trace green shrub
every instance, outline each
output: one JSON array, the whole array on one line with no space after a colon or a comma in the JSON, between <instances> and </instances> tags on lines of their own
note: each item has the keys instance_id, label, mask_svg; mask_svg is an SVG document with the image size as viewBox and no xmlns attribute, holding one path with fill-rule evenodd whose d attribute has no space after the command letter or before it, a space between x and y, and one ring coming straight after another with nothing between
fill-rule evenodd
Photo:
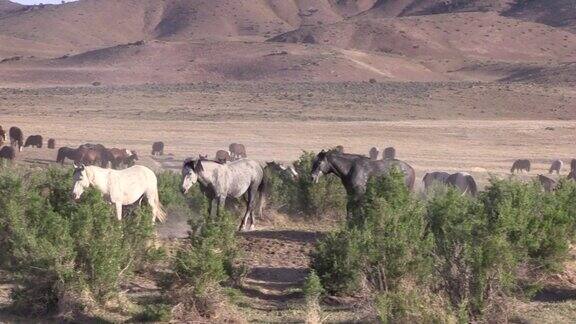
<instances>
[{"instance_id":1,"label":"green shrub","mask_svg":"<svg viewBox=\"0 0 576 324\"><path fill-rule=\"evenodd\" d=\"M170 171L164 171L157 173L159 196L161 202L171 216L171 218L180 218L188 220L197 219L202 215L207 206L207 202L204 195L200 190L199 186L193 186L185 196L181 191L182 181L182 176L178 173Z\"/></svg>"},{"instance_id":2,"label":"green shrub","mask_svg":"<svg viewBox=\"0 0 576 324\"><path fill-rule=\"evenodd\" d=\"M369 281L375 289L387 291L396 287L400 281L409 277L415 279L426 278L430 273L430 266L429 251L431 242L426 232L426 224L423 207L410 193L404 182L404 175L394 168L387 177L374 178L369 181L362 209L362 214L359 220L353 219L349 223L360 222L366 245L363 250L366 258L365 272Z\"/></svg>"},{"instance_id":3,"label":"green shrub","mask_svg":"<svg viewBox=\"0 0 576 324\"><path fill-rule=\"evenodd\" d=\"M490 219L483 205L476 200L465 197L459 192L454 189L449 189L446 194L434 197L429 203L427 216L434 243L432 250L435 262L434 266L436 275L443 291L448 295L454 309L465 308L468 315L473 319L481 318L485 311L496 305L495 297L508 294L514 283L515 257L511 244L507 239L506 233L491 230Z\"/></svg>"},{"instance_id":4,"label":"green shrub","mask_svg":"<svg viewBox=\"0 0 576 324\"><path fill-rule=\"evenodd\" d=\"M493 180L482 197L488 216L488 222L489 230L505 235L512 247L517 262L532 262L550 269L557 269L568 254L570 240L574 237L574 229L576 218L576 204L574 200L576 196L576 185L571 182L562 182L557 192L552 194L544 193L538 184L526 184L515 181Z\"/></svg>"},{"instance_id":5,"label":"green shrub","mask_svg":"<svg viewBox=\"0 0 576 324\"><path fill-rule=\"evenodd\" d=\"M312 262L311 266L319 276L323 285L329 293L337 293L350 294L359 290L363 279L364 251L363 233L357 229L343 229L337 232L329 234L318 242L316 248L311 254Z\"/></svg>"},{"instance_id":6,"label":"green shrub","mask_svg":"<svg viewBox=\"0 0 576 324\"><path fill-rule=\"evenodd\" d=\"M120 280L131 272L133 268L147 256L147 241L152 235L151 213L148 208L138 208L133 212L128 214L122 222L117 221L111 208L102 198L100 193L93 189L85 192L81 201L77 203L72 202L70 198L71 187L70 172L56 169L50 169L40 172L32 172L22 175L8 171L0 173L0 241L3 247L0 253L0 266L10 269L19 276L21 289L14 291L15 308L26 310L35 309L39 314L54 310L62 297L87 292L98 301L102 301L116 294Z\"/></svg>"},{"instance_id":7,"label":"green shrub","mask_svg":"<svg viewBox=\"0 0 576 324\"><path fill-rule=\"evenodd\" d=\"M439 296L420 289L402 289L402 290L383 292L377 295L374 302L375 306L380 322L385 323L436 323L441 324L458 322L456 316L449 312L449 308Z\"/></svg>"},{"instance_id":8,"label":"green shrub","mask_svg":"<svg viewBox=\"0 0 576 324\"><path fill-rule=\"evenodd\" d=\"M298 200L298 182L294 180L285 172L278 172L267 168L265 171L265 176L267 196L267 208L285 211L289 213L299 213L301 206Z\"/></svg>"},{"instance_id":9,"label":"green shrub","mask_svg":"<svg viewBox=\"0 0 576 324\"><path fill-rule=\"evenodd\" d=\"M238 251L235 234L236 230L236 222L232 214L222 209L219 216L214 218L209 216L205 213L204 221L200 224L196 224L197 229L193 231L190 236L190 244L186 246L178 251L175 260L175 270L177 275L184 283L193 287L198 294L202 294L203 290L216 284L222 283L228 279L233 275L233 263Z\"/></svg>"},{"instance_id":10,"label":"green shrub","mask_svg":"<svg viewBox=\"0 0 576 324\"><path fill-rule=\"evenodd\" d=\"M377 290L386 290L393 289L401 279L411 276L424 278L429 273L430 263L428 256L430 242L425 232L425 223L422 206L412 196L404 184L401 172L393 171L387 176L371 180L368 185L367 192L363 203L358 210L353 211L354 216L345 227L335 233L330 234L319 242L316 250L312 255L312 268L316 270L327 290L332 293L353 293L359 289L364 278Z\"/></svg>"},{"instance_id":11,"label":"green shrub","mask_svg":"<svg viewBox=\"0 0 576 324\"><path fill-rule=\"evenodd\" d=\"M340 179L335 176L331 175L321 177L318 183L313 183L311 174L313 161L315 157L314 152L304 152L295 164L295 168L299 175L297 183L297 209L307 215L318 216L329 213L342 213L345 209L347 197L345 190Z\"/></svg>"},{"instance_id":12,"label":"green shrub","mask_svg":"<svg viewBox=\"0 0 576 324\"><path fill-rule=\"evenodd\" d=\"M133 318L137 322L169 322L171 319L171 311L172 309L170 305L162 304L154 304L152 305L148 305L137 315Z\"/></svg>"}]
</instances>

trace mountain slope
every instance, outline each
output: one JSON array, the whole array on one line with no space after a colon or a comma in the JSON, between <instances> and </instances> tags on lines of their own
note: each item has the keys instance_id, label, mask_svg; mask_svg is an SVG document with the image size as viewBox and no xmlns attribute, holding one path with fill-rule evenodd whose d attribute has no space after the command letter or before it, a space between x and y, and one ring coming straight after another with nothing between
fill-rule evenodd
<instances>
[{"instance_id":1,"label":"mountain slope","mask_svg":"<svg viewBox=\"0 0 576 324\"><path fill-rule=\"evenodd\" d=\"M339 48L354 49L370 52L391 53L417 59L432 60L458 59L493 60L520 62L569 61L576 57L576 35L544 25L502 17L495 13L459 13L399 18L390 19L358 17L330 25L306 27L272 38L270 41L294 43L309 43L333 46Z\"/></svg>"},{"instance_id":2,"label":"mountain slope","mask_svg":"<svg viewBox=\"0 0 576 324\"><path fill-rule=\"evenodd\" d=\"M28 10L20 10L0 19L0 34L6 37L47 44L52 47L60 48L60 55L71 53L78 53L93 49L155 38L175 40L240 39L262 40L297 28L301 26L333 23L372 7L375 0L343 1L323 0L131 0L82 0L57 6L32 7ZM0 48L10 48L12 44L0 43ZM0 0L6 7L13 7L5 0Z\"/></svg>"},{"instance_id":3,"label":"mountain slope","mask_svg":"<svg viewBox=\"0 0 576 324\"><path fill-rule=\"evenodd\" d=\"M55 85L87 85L96 81L107 84L183 83L205 81L225 82L230 81L312 82L317 81L367 81L371 78L378 80L413 81L445 80L442 74L434 72L420 64L400 57L372 55L354 51L346 51L318 46L309 46L294 44L257 43L239 42L210 42L204 43L172 41L150 41L150 42L122 45L96 50L65 58L29 62L17 61L0 64L0 86L21 86L26 83L40 86Z\"/></svg>"}]
</instances>

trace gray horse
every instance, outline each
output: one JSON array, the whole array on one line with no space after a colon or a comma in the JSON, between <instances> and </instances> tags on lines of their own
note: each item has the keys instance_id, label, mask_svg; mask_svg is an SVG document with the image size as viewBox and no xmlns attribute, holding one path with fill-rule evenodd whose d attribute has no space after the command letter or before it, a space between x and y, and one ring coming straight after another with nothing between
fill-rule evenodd
<instances>
[{"instance_id":1,"label":"gray horse","mask_svg":"<svg viewBox=\"0 0 576 324\"><path fill-rule=\"evenodd\" d=\"M375 176L386 175L393 167L397 167L403 173L406 186L412 191L414 187L415 177L415 172L413 168L405 162L397 160L384 160L374 161L364 156L351 154L345 154L329 151L327 152L323 150L314 159L311 173L313 181L317 182L322 174L327 174L332 173L340 178L347 192L349 200L348 205L348 212L350 215L353 207L357 206L360 201L364 196L369 178Z\"/></svg>"},{"instance_id":2,"label":"gray horse","mask_svg":"<svg viewBox=\"0 0 576 324\"><path fill-rule=\"evenodd\" d=\"M229 145L230 158L233 161L247 157L246 149L244 145L242 144L237 143L233 143Z\"/></svg>"},{"instance_id":3,"label":"gray horse","mask_svg":"<svg viewBox=\"0 0 576 324\"><path fill-rule=\"evenodd\" d=\"M459 172L450 175L446 180L446 184L454 187L460 190L464 194L468 194L474 197L478 194L478 188L476 183L473 177L467 173Z\"/></svg>"},{"instance_id":4,"label":"gray horse","mask_svg":"<svg viewBox=\"0 0 576 324\"><path fill-rule=\"evenodd\" d=\"M562 169L564 164L563 161L558 159L559 160L554 160L551 164L549 171L549 174L551 174L555 172L558 174L560 174L561 170Z\"/></svg>"},{"instance_id":5,"label":"gray horse","mask_svg":"<svg viewBox=\"0 0 576 324\"><path fill-rule=\"evenodd\" d=\"M426 191L436 183L439 183L445 185L452 186L458 189L464 194L469 194L472 196L476 196L478 192L477 185L474 179L470 174L461 172L452 174L445 172L432 172L426 174L423 179Z\"/></svg>"},{"instance_id":6,"label":"gray horse","mask_svg":"<svg viewBox=\"0 0 576 324\"><path fill-rule=\"evenodd\" d=\"M196 182L200 182L200 188L210 201L209 208L209 214L212 215L212 205L217 202L217 214L222 207L223 209L227 197L239 198L246 194L247 208L239 228L240 231L252 230L255 222L254 217L254 211L263 202L264 182L264 174L261 164L255 161L246 159L234 161L227 164L221 164L215 161L187 159L184 163L182 171L183 179L182 189L185 194Z\"/></svg>"},{"instance_id":7,"label":"gray horse","mask_svg":"<svg viewBox=\"0 0 576 324\"><path fill-rule=\"evenodd\" d=\"M429 190L433 185L438 183L444 185L450 174L446 172L429 172L424 175L423 180L424 186L426 190Z\"/></svg>"},{"instance_id":8,"label":"gray horse","mask_svg":"<svg viewBox=\"0 0 576 324\"><path fill-rule=\"evenodd\" d=\"M396 149L393 147L388 147L384 149L383 155L383 159L396 159Z\"/></svg>"},{"instance_id":9,"label":"gray horse","mask_svg":"<svg viewBox=\"0 0 576 324\"><path fill-rule=\"evenodd\" d=\"M531 162L527 159L520 159L515 161L514 162L510 172L513 174L518 171L522 172L523 171L530 172L531 166Z\"/></svg>"},{"instance_id":10,"label":"gray horse","mask_svg":"<svg viewBox=\"0 0 576 324\"><path fill-rule=\"evenodd\" d=\"M369 156L371 160L377 160L379 156L380 152L376 147L372 147L369 152Z\"/></svg>"},{"instance_id":11,"label":"gray horse","mask_svg":"<svg viewBox=\"0 0 576 324\"><path fill-rule=\"evenodd\" d=\"M541 184L546 192L550 192L554 191L557 187L558 184L557 181L551 178L540 174L539 176L538 174L538 179Z\"/></svg>"}]
</instances>

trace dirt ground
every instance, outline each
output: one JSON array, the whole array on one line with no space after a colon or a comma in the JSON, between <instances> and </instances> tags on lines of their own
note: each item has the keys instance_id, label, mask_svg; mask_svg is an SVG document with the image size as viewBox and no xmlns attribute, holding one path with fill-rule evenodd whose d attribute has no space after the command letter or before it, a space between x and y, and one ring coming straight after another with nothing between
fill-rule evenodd
<instances>
[{"instance_id":1,"label":"dirt ground","mask_svg":"<svg viewBox=\"0 0 576 324\"><path fill-rule=\"evenodd\" d=\"M153 168L179 170L183 158L200 154L212 154L233 142L245 143L249 157L259 160L293 161L304 151L314 151L342 144L348 152L367 153L372 146L396 148L398 157L414 166L420 179L425 172L438 170L471 172L484 185L491 175L507 177L512 163L517 158L531 158L534 168L530 175L522 175L525 180L547 171L551 160L561 158L567 163L576 156L576 92L568 88L546 88L524 85L483 84L375 85L357 84L264 86L260 85L187 85L158 88L150 87L56 89L0 90L0 126L20 126L26 135L38 134L57 140L57 146L74 146L88 142L138 150L140 157L139 163ZM250 271L241 289L243 296L240 305L248 320L259 322L297 322L302 319L300 286L308 271L308 254L317 238L336 226L334 222L324 220L311 223L283 222L283 215L270 215L257 231L240 236L245 252L244 259ZM568 297L558 301L537 301L518 305L528 322L568 322L574 315L576 288L570 286ZM54 163L56 150L28 148L18 155L16 163L43 166ZM325 308L328 321L358 321L361 312L352 305L332 305ZM184 220L173 220L158 232L184 238L187 228ZM151 143L164 140L166 156L150 157ZM10 283L0 283L0 306L7 301ZM149 289L135 289L135 294L158 293L153 283ZM539 309L546 310L546 318L540 317Z\"/></svg>"}]
</instances>

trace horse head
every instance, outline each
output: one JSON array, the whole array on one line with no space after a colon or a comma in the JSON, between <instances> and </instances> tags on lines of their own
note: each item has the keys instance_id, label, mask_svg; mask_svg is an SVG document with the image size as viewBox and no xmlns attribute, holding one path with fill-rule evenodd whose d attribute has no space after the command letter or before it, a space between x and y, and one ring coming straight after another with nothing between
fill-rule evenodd
<instances>
[{"instance_id":1,"label":"horse head","mask_svg":"<svg viewBox=\"0 0 576 324\"><path fill-rule=\"evenodd\" d=\"M183 181L182 186L182 193L186 194L193 185L198 181L198 177L197 172L203 170L201 160L189 159L185 159L182 170Z\"/></svg>"},{"instance_id":2,"label":"horse head","mask_svg":"<svg viewBox=\"0 0 576 324\"><path fill-rule=\"evenodd\" d=\"M311 174L312 175L312 179L314 183L318 183L319 179L322 174L327 174L330 169L329 163L327 158L327 154L325 150L323 150L314 158L313 162Z\"/></svg>"},{"instance_id":3,"label":"horse head","mask_svg":"<svg viewBox=\"0 0 576 324\"><path fill-rule=\"evenodd\" d=\"M72 192L72 196L74 200L79 200L83 193L86 188L90 186L90 180L86 168L84 164L78 165L74 164L74 168L75 168L73 176L73 183L74 181Z\"/></svg>"}]
</instances>

